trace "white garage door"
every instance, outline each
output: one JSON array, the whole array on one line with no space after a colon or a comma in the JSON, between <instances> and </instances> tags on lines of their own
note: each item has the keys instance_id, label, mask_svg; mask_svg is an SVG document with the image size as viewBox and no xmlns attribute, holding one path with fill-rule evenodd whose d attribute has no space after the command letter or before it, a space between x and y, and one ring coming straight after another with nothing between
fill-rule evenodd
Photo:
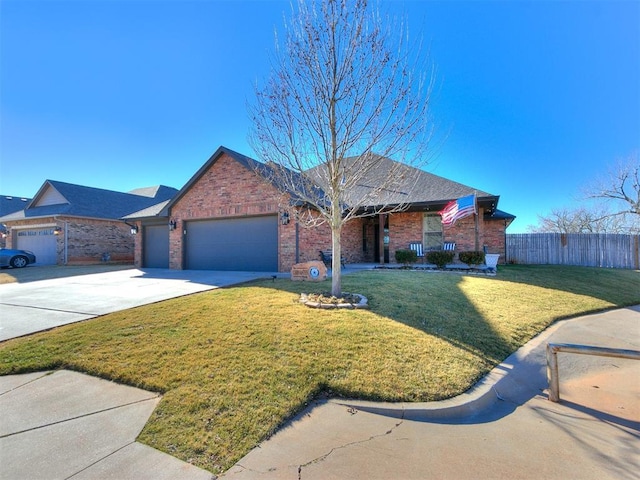
<instances>
[{"instance_id":1,"label":"white garage door","mask_svg":"<svg viewBox=\"0 0 640 480\"><path fill-rule=\"evenodd\" d=\"M57 255L56 253L57 239L53 228L43 228L45 229L19 230L17 233L17 249L33 251L36 256L36 265L53 265L57 263Z\"/></svg>"},{"instance_id":2,"label":"white garage door","mask_svg":"<svg viewBox=\"0 0 640 480\"><path fill-rule=\"evenodd\" d=\"M187 269L196 269L234 271L261 271L274 272L278 271L278 227L277 216L266 216L229 219L208 220L186 222L186 260L185 265Z\"/></svg>"}]
</instances>

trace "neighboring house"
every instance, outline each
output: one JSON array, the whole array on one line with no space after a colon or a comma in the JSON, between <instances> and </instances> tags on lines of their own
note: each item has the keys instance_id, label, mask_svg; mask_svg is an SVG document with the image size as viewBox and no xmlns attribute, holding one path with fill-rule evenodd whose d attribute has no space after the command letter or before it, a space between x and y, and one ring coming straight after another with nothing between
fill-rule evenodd
<instances>
[{"instance_id":1,"label":"neighboring house","mask_svg":"<svg viewBox=\"0 0 640 480\"><path fill-rule=\"evenodd\" d=\"M306 229L285 214L289 199L268 181L268 167L250 158L221 146L172 199L124 217L126 221L136 224L138 232L135 243L135 265L141 267L168 267L174 269L246 270L253 271L289 271L294 263L319 259L319 251L331 248L331 233L327 225ZM457 251L487 248L490 253L501 253L504 260L506 228L515 217L497 209L499 197L417 169L412 169L420 187L411 198L401 197L408 207L404 212L373 216L348 222L343 228L341 236L343 257L349 262L394 262L396 249L408 249L411 242L422 242L425 248L440 248L444 242L455 242ZM439 213L449 201L476 193L479 215L462 218L452 227L443 229Z\"/></svg>"},{"instance_id":2,"label":"neighboring house","mask_svg":"<svg viewBox=\"0 0 640 480\"><path fill-rule=\"evenodd\" d=\"M0 195L0 218L10 214L24 209L30 200L27 198L4 195ZM2 223L0 223L0 248L4 248L6 246L7 230L6 226Z\"/></svg>"},{"instance_id":3,"label":"neighboring house","mask_svg":"<svg viewBox=\"0 0 640 480\"><path fill-rule=\"evenodd\" d=\"M33 199L18 211L1 217L0 221L8 230L6 238L7 248L31 250L36 254L38 265L56 264L60 265L97 263L104 261L123 263L134 263L134 237L131 233L131 226L122 220L123 216L171 198L177 193L176 189L164 186L143 188L124 193L50 180L46 180Z\"/></svg>"}]
</instances>

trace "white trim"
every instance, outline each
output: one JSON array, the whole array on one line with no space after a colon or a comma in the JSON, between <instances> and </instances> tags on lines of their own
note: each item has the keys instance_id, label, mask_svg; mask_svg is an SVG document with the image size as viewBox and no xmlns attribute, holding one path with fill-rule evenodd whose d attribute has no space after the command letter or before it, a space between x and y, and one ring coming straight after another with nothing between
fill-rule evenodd
<instances>
[{"instance_id":1,"label":"white trim","mask_svg":"<svg viewBox=\"0 0 640 480\"><path fill-rule=\"evenodd\" d=\"M45 224L40 224L24 225L14 226L8 225L11 231L18 230L27 230L43 228L49 228L58 226L58 224L56 223L47 223Z\"/></svg>"}]
</instances>

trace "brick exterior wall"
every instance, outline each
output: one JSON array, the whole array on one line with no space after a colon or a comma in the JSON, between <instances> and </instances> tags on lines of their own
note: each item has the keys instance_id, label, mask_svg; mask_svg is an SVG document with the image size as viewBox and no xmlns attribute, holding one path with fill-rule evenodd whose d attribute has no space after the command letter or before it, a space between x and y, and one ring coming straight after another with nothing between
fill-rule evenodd
<instances>
[{"instance_id":1,"label":"brick exterior wall","mask_svg":"<svg viewBox=\"0 0 640 480\"><path fill-rule=\"evenodd\" d=\"M490 253L498 253L501 255L500 262L504 264L505 258L505 236L506 228L504 220L491 220L485 221L483 217L485 209L479 208L478 235L478 249L482 251L485 245ZM454 226L444 228L444 242L456 242L456 251L476 250L475 235L475 220L474 216L469 216L457 221Z\"/></svg>"},{"instance_id":2,"label":"brick exterior wall","mask_svg":"<svg viewBox=\"0 0 640 480\"><path fill-rule=\"evenodd\" d=\"M298 226L299 237L299 241L298 245L300 262L304 262L314 260L320 260L320 250L327 250L332 249L332 238L331 229L329 225L325 223L321 225L306 227ZM341 255L347 263L360 263L366 261L362 249L362 229L363 221L360 219L354 219L344 224L341 233Z\"/></svg>"},{"instance_id":3,"label":"brick exterior wall","mask_svg":"<svg viewBox=\"0 0 640 480\"><path fill-rule=\"evenodd\" d=\"M500 254L499 263L504 264L506 261L506 229L505 220L492 220L484 222L484 231L483 232L484 245L486 245L489 253L496 253Z\"/></svg>"},{"instance_id":4,"label":"brick exterior wall","mask_svg":"<svg viewBox=\"0 0 640 480\"><path fill-rule=\"evenodd\" d=\"M110 257L110 263L121 263L125 264L134 262L134 240L130 232L130 227L123 222L117 221L68 217L51 217L29 220L14 221L7 224L11 230L7 240L7 248L17 248L17 231L31 228L36 229L40 228L44 225L61 228L60 234L55 236L56 240L56 256L58 265L77 265L102 263L102 257L104 253L108 253ZM66 248L66 264L65 261L65 240L67 241Z\"/></svg>"},{"instance_id":5,"label":"brick exterior wall","mask_svg":"<svg viewBox=\"0 0 640 480\"><path fill-rule=\"evenodd\" d=\"M298 225L298 238L299 262L305 262L321 259L319 252L321 250L328 250L332 248L331 231L330 227L327 223L315 226L308 226ZM341 254L344 256L344 252Z\"/></svg>"},{"instance_id":6,"label":"brick exterior wall","mask_svg":"<svg viewBox=\"0 0 640 480\"><path fill-rule=\"evenodd\" d=\"M475 243L475 221L474 214L457 221L453 226L443 227L443 242L456 242L456 252L464 251L476 250ZM479 241L479 249L482 249L482 237L481 233L483 220L479 220L479 233L478 237Z\"/></svg>"},{"instance_id":7,"label":"brick exterior wall","mask_svg":"<svg viewBox=\"0 0 640 480\"><path fill-rule=\"evenodd\" d=\"M409 244L417 241L422 243L423 237L423 212L404 212L389 215L389 259L391 263L395 263L395 251L400 249L405 250L409 248Z\"/></svg>"},{"instance_id":8,"label":"brick exterior wall","mask_svg":"<svg viewBox=\"0 0 640 480\"><path fill-rule=\"evenodd\" d=\"M423 240L423 212L405 212L390 215L389 224L390 243L389 247L390 261L395 263L395 251L399 249L408 249L410 243ZM499 253L501 262L505 262L505 238L506 226L504 220L484 220L484 210L479 208L478 227L478 249L482 250L486 244L489 253ZM476 250L475 216L469 216L459 220L452 227L443 227L443 242L456 242L456 252Z\"/></svg>"},{"instance_id":9,"label":"brick exterior wall","mask_svg":"<svg viewBox=\"0 0 640 480\"><path fill-rule=\"evenodd\" d=\"M275 188L259 178L254 172L249 170L224 152L177 202L171 207L171 218L177 221L177 228L170 232L170 241L169 266L173 269L184 269L183 225L185 221L205 219L227 218L275 214L279 212L283 197ZM295 228L293 222L283 226L278 221L279 271L288 271L295 255Z\"/></svg>"},{"instance_id":10,"label":"brick exterior wall","mask_svg":"<svg viewBox=\"0 0 640 480\"><path fill-rule=\"evenodd\" d=\"M68 231L67 264L72 265L101 263L103 254L108 254L110 263L134 263L134 239L130 232L130 227L122 222L116 222L96 220L76 219L68 221L67 226Z\"/></svg>"}]
</instances>

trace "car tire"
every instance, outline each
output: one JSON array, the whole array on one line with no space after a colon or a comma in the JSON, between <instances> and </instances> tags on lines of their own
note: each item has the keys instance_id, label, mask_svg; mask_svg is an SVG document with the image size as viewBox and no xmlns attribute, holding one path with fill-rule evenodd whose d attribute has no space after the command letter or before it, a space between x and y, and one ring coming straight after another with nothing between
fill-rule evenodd
<instances>
[{"instance_id":1,"label":"car tire","mask_svg":"<svg viewBox=\"0 0 640 480\"><path fill-rule=\"evenodd\" d=\"M28 258L23 256L17 256L12 258L10 263L13 268L22 268L28 265Z\"/></svg>"}]
</instances>

